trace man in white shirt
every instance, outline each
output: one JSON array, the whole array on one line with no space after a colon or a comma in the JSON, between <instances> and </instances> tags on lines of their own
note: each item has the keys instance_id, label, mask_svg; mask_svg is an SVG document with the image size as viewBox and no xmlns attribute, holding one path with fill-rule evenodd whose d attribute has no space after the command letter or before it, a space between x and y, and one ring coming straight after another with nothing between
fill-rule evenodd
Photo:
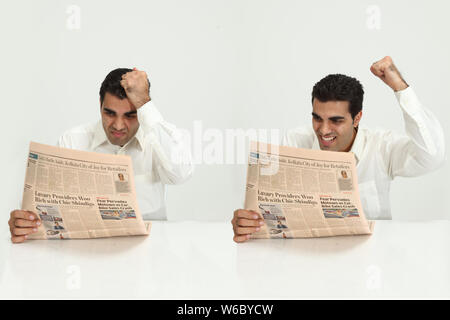
<instances>
[{"instance_id":1,"label":"man in white shirt","mask_svg":"<svg viewBox=\"0 0 450 320\"><path fill-rule=\"evenodd\" d=\"M312 94L312 128L298 128L288 131L283 140L284 145L301 148L321 149L330 151L353 152L356 158L359 188L363 209L368 219L391 219L389 194L390 182L397 176L409 177L422 175L437 168L443 163L445 150L444 134L437 118L427 109L422 106L414 93L401 76L390 57L386 57L370 66L372 73L386 83L394 92L403 113L406 135L400 135L390 131L375 131L358 127L362 116L363 89L358 80L344 75L330 75L321 80L314 86ZM256 212L240 209L234 212L232 222L234 233L234 241L241 242L248 240L253 232L259 231L264 222Z\"/></svg>"},{"instance_id":2,"label":"man in white shirt","mask_svg":"<svg viewBox=\"0 0 450 320\"><path fill-rule=\"evenodd\" d=\"M181 184L192 175L193 167L191 159L190 148L180 131L173 125L165 121L151 100L149 92L150 86L146 73L135 68L131 69L120 68L112 71L107 75L100 88L100 102L101 120L95 123L79 126L68 131L61 136L58 142L58 146L73 149L103 153L128 155L132 158L138 204L145 220L166 220L165 202L166 184ZM28 211L16 210L11 212L9 223L12 242L16 243L25 241L28 234L36 232L40 222L36 214Z\"/></svg>"}]
</instances>

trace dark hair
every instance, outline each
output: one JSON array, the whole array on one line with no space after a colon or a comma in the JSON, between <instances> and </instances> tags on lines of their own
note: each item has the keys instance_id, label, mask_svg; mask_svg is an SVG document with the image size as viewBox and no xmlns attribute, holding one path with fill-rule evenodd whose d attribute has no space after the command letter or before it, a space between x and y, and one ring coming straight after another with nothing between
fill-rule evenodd
<instances>
[{"instance_id":1,"label":"dark hair","mask_svg":"<svg viewBox=\"0 0 450 320\"><path fill-rule=\"evenodd\" d=\"M109 73L104 80L101 85L99 95L100 93L100 101L102 105L104 98L107 92L121 99L125 99L127 97L126 93L124 89L119 82L122 80L122 75L128 72L134 71L132 69L124 68L117 68ZM150 81L149 84L149 90L150 88Z\"/></svg>"},{"instance_id":2,"label":"dark hair","mask_svg":"<svg viewBox=\"0 0 450 320\"><path fill-rule=\"evenodd\" d=\"M355 78L340 74L330 74L315 84L312 91L312 102L315 98L322 102L335 101L349 101L349 111L351 114L353 119L362 109L364 90L360 82Z\"/></svg>"}]
</instances>

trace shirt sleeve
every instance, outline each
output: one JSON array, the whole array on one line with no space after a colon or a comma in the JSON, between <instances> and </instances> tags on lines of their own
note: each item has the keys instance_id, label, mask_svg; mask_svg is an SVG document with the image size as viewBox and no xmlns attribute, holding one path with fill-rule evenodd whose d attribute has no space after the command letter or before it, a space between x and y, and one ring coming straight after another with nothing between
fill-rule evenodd
<instances>
[{"instance_id":1,"label":"shirt sleeve","mask_svg":"<svg viewBox=\"0 0 450 320\"><path fill-rule=\"evenodd\" d=\"M161 114L152 102L148 102L137 110L138 118L140 124L143 128L146 135L146 144L150 144L152 151L152 158L153 168L159 176L162 182L166 184L178 184L183 182L189 178L193 172L193 166L190 149L189 136L181 130L177 128L172 124L164 120Z\"/></svg>"},{"instance_id":2,"label":"shirt sleeve","mask_svg":"<svg viewBox=\"0 0 450 320\"><path fill-rule=\"evenodd\" d=\"M445 147L444 134L441 126L437 118L433 115L431 111L422 106L411 87L409 87L401 91L395 93L403 114L406 135L401 136L388 132L384 138L383 145L381 151L388 173L391 178L398 176L410 177L424 174L438 168L444 162L445 154Z\"/></svg>"},{"instance_id":3,"label":"shirt sleeve","mask_svg":"<svg viewBox=\"0 0 450 320\"><path fill-rule=\"evenodd\" d=\"M72 148L71 145L71 144L66 135L61 135L58 140L56 146L66 148Z\"/></svg>"}]
</instances>

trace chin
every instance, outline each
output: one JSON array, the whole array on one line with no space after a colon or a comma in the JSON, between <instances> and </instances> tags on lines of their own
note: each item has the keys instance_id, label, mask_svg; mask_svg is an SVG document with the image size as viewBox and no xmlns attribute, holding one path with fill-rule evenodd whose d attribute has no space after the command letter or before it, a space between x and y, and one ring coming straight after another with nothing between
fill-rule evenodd
<instances>
[{"instance_id":1,"label":"chin","mask_svg":"<svg viewBox=\"0 0 450 320\"><path fill-rule=\"evenodd\" d=\"M122 146L127 143L125 142L127 141L123 142L122 140L118 140L113 138L110 138L109 140L111 144L115 145Z\"/></svg>"},{"instance_id":2,"label":"chin","mask_svg":"<svg viewBox=\"0 0 450 320\"><path fill-rule=\"evenodd\" d=\"M331 147L324 146L320 146L320 149L323 151L339 151L337 147L329 146Z\"/></svg>"}]
</instances>

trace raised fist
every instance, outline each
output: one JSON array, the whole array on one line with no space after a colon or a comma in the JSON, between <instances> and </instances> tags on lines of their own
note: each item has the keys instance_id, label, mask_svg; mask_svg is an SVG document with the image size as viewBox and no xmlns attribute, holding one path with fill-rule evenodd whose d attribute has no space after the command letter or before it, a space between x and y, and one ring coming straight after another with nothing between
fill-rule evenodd
<instances>
[{"instance_id":1,"label":"raised fist","mask_svg":"<svg viewBox=\"0 0 450 320\"><path fill-rule=\"evenodd\" d=\"M370 69L372 73L378 77L390 87L395 91L399 91L407 88L409 86L402 77L398 70L395 66L391 57L387 56L382 59L372 64Z\"/></svg>"},{"instance_id":2,"label":"raised fist","mask_svg":"<svg viewBox=\"0 0 450 320\"><path fill-rule=\"evenodd\" d=\"M138 70L134 67L133 71L128 72L122 76L122 80L119 82L124 89L127 95L127 97L134 106L137 109L149 101L150 101L149 90L149 83L146 72Z\"/></svg>"}]
</instances>

